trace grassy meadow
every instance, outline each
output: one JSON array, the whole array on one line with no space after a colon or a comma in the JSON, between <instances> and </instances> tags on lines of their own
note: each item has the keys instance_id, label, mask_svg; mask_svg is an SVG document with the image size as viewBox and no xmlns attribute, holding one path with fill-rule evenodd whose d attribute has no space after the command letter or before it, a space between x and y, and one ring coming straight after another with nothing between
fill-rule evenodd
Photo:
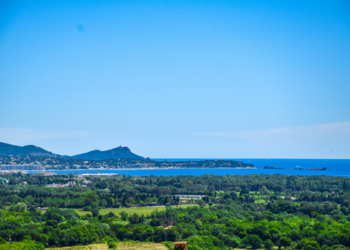
<instances>
[{"instance_id":1,"label":"grassy meadow","mask_svg":"<svg viewBox=\"0 0 350 250\"><path fill-rule=\"evenodd\" d=\"M51 248L46 248L46 250L107 250L109 249L107 245L108 244L90 244L92 245L78 246L67 247Z\"/></svg>"},{"instance_id":2,"label":"grassy meadow","mask_svg":"<svg viewBox=\"0 0 350 250\"><path fill-rule=\"evenodd\" d=\"M132 208L110 208L102 209L98 212L102 215L109 214L107 213L112 212L116 215L120 215L119 214L122 210L131 215L135 213L139 215L143 214L145 215L150 214L154 211L156 210L161 211L166 210L166 207L134 207ZM78 209L74 210L81 216L92 212L88 211L83 211ZM173 207L178 207L185 208L191 206L198 206L195 204L191 204L189 205L185 205L175 206Z\"/></svg>"},{"instance_id":3,"label":"grassy meadow","mask_svg":"<svg viewBox=\"0 0 350 250\"><path fill-rule=\"evenodd\" d=\"M167 250L169 249L165 246L161 244L157 243L153 243L137 242L122 242L118 243L118 250Z\"/></svg>"}]
</instances>

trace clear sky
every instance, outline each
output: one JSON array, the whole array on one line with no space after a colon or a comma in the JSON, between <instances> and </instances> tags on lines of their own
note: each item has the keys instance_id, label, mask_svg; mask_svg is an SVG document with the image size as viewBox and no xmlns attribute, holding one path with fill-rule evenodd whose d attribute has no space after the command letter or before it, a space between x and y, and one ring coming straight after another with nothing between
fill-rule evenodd
<instances>
[{"instance_id":1,"label":"clear sky","mask_svg":"<svg viewBox=\"0 0 350 250\"><path fill-rule=\"evenodd\" d=\"M34 144L56 153L70 155L81 153L95 149L106 150L122 145L145 157L160 158L350 158L350 2L337 0L216 1L165 0L161 1L63 1L29 1L1 0L0 5L0 141L18 145Z\"/></svg>"}]
</instances>

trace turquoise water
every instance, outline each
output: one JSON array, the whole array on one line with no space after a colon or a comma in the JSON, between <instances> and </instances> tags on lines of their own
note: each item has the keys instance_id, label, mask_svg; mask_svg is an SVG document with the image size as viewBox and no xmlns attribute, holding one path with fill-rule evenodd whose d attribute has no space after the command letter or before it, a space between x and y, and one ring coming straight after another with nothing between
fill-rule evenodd
<instances>
[{"instance_id":1,"label":"turquoise water","mask_svg":"<svg viewBox=\"0 0 350 250\"><path fill-rule=\"evenodd\" d=\"M194 175L208 175L212 174L219 175L236 175L259 174L275 174L298 175L318 175L341 176L350 177L350 159L230 159L252 164L257 167L271 166L283 168L285 169L208 169L166 169L136 170L70 170L46 171L48 172L52 172L64 174L77 172L78 174L87 173L94 173L98 172L103 173L112 173L129 175L134 176L144 176L148 175L163 176ZM322 168L327 167L328 171L311 171L306 169L313 168ZM204 159L165 159L170 161L206 160ZM296 170L292 170L296 168L305 169L304 171ZM156 160L165 160L163 159L153 159Z\"/></svg>"}]
</instances>

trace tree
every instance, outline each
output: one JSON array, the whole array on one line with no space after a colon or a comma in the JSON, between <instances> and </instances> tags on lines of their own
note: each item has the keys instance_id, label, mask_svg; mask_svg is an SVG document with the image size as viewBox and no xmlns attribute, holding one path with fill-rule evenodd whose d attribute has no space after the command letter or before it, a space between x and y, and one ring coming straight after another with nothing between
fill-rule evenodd
<instances>
[{"instance_id":1,"label":"tree","mask_svg":"<svg viewBox=\"0 0 350 250\"><path fill-rule=\"evenodd\" d=\"M99 210L96 208L92 209L91 213L92 211L92 216L95 217L97 217L99 213Z\"/></svg>"},{"instance_id":2,"label":"tree","mask_svg":"<svg viewBox=\"0 0 350 250\"><path fill-rule=\"evenodd\" d=\"M29 196L26 196L25 201L30 204L34 203L34 199L31 195L27 195Z\"/></svg>"},{"instance_id":3,"label":"tree","mask_svg":"<svg viewBox=\"0 0 350 250\"><path fill-rule=\"evenodd\" d=\"M100 189L104 189L108 187L108 184L105 182L100 182L96 184L96 187Z\"/></svg>"},{"instance_id":4,"label":"tree","mask_svg":"<svg viewBox=\"0 0 350 250\"><path fill-rule=\"evenodd\" d=\"M245 246L249 246L249 245L253 248L260 248L263 242L258 235L257 235L251 234L253 235L246 236L242 241L242 242Z\"/></svg>"},{"instance_id":5,"label":"tree","mask_svg":"<svg viewBox=\"0 0 350 250\"><path fill-rule=\"evenodd\" d=\"M210 235L211 236L199 236L195 235L188 238L187 239L188 249L194 250L213 249L222 249L223 247L224 246L222 241L215 237Z\"/></svg>"},{"instance_id":6,"label":"tree","mask_svg":"<svg viewBox=\"0 0 350 250\"><path fill-rule=\"evenodd\" d=\"M269 190L265 187L267 186L263 186L260 190L261 193L265 195L268 195L269 194Z\"/></svg>"},{"instance_id":7,"label":"tree","mask_svg":"<svg viewBox=\"0 0 350 250\"><path fill-rule=\"evenodd\" d=\"M107 203L108 207L112 207L114 202L114 199L112 197L108 197L107 199Z\"/></svg>"},{"instance_id":8,"label":"tree","mask_svg":"<svg viewBox=\"0 0 350 250\"><path fill-rule=\"evenodd\" d=\"M282 246L286 248L286 247L291 245L292 241L289 237L281 237L279 242L279 246Z\"/></svg>"},{"instance_id":9,"label":"tree","mask_svg":"<svg viewBox=\"0 0 350 250\"><path fill-rule=\"evenodd\" d=\"M291 237L292 241L296 241L300 240L300 236L298 232L294 231L292 231L290 235L290 239Z\"/></svg>"},{"instance_id":10,"label":"tree","mask_svg":"<svg viewBox=\"0 0 350 250\"><path fill-rule=\"evenodd\" d=\"M200 208L204 208L205 204L206 203L202 200L198 200L197 203L198 204Z\"/></svg>"},{"instance_id":11,"label":"tree","mask_svg":"<svg viewBox=\"0 0 350 250\"><path fill-rule=\"evenodd\" d=\"M118 214L121 216L122 220L127 221L128 219L128 214L124 211L122 211Z\"/></svg>"},{"instance_id":12,"label":"tree","mask_svg":"<svg viewBox=\"0 0 350 250\"><path fill-rule=\"evenodd\" d=\"M47 226L52 226L53 228L57 228L58 226L58 221L54 220L49 220L44 224Z\"/></svg>"},{"instance_id":13,"label":"tree","mask_svg":"<svg viewBox=\"0 0 350 250\"><path fill-rule=\"evenodd\" d=\"M264 247L268 250L269 250L273 249L274 244L273 243L270 239L267 239L264 243Z\"/></svg>"},{"instance_id":14,"label":"tree","mask_svg":"<svg viewBox=\"0 0 350 250\"><path fill-rule=\"evenodd\" d=\"M98 198L98 194L97 196L96 192L88 192L85 196L84 201L84 205L87 206L91 205L91 203L96 202Z\"/></svg>"},{"instance_id":15,"label":"tree","mask_svg":"<svg viewBox=\"0 0 350 250\"><path fill-rule=\"evenodd\" d=\"M310 241L304 248L304 250L317 250L321 249L319 245L316 241Z\"/></svg>"},{"instance_id":16,"label":"tree","mask_svg":"<svg viewBox=\"0 0 350 250\"><path fill-rule=\"evenodd\" d=\"M88 224L88 225L73 227L67 230L64 230L60 231L59 236L61 244L72 245L82 244L85 245L90 244L95 241L98 237L98 235L96 231L97 228L92 225Z\"/></svg>"},{"instance_id":17,"label":"tree","mask_svg":"<svg viewBox=\"0 0 350 250\"><path fill-rule=\"evenodd\" d=\"M116 216L115 215L113 212L109 212L107 215L108 218L112 218Z\"/></svg>"},{"instance_id":18,"label":"tree","mask_svg":"<svg viewBox=\"0 0 350 250\"><path fill-rule=\"evenodd\" d=\"M304 250L319 250L321 249L318 243L319 242L313 241L308 240L310 239L301 239L303 240L299 241L299 248L303 249Z\"/></svg>"},{"instance_id":19,"label":"tree","mask_svg":"<svg viewBox=\"0 0 350 250\"><path fill-rule=\"evenodd\" d=\"M13 205L8 208L9 210L9 211L24 212L27 210L27 205L23 203L18 203L17 205Z\"/></svg>"},{"instance_id":20,"label":"tree","mask_svg":"<svg viewBox=\"0 0 350 250\"><path fill-rule=\"evenodd\" d=\"M107 203L108 202L104 199L102 199L101 201L100 199L100 204L102 207L106 207Z\"/></svg>"},{"instance_id":21,"label":"tree","mask_svg":"<svg viewBox=\"0 0 350 250\"><path fill-rule=\"evenodd\" d=\"M9 184L10 185L16 185L16 181L14 179L10 179Z\"/></svg>"},{"instance_id":22,"label":"tree","mask_svg":"<svg viewBox=\"0 0 350 250\"><path fill-rule=\"evenodd\" d=\"M314 211L313 210L310 214L311 217L316 218L318 214Z\"/></svg>"},{"instance_id":23,"label":"tree","mask_svg":"<svg viewBox=\"0 0 350 250\"><path fill-rule=\"evenodd\" d=\"M83 211L91 211L93 209L89 206L85 206L83 209Z\"/></svg>"}]
</instances>

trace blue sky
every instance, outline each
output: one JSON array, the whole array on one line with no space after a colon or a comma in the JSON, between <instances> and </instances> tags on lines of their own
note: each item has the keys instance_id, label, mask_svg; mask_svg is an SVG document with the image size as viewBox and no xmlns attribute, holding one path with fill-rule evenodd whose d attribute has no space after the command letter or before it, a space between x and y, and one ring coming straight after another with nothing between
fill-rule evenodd
<instances>
[{"instance_id":1,"label":"blue sky","mask_svg":"<svg viewBox=\"0 0 350 250\"><path fill-rule=\"evenodd\" d=\"M119 146L129 146L134 153L155 158L350 158L350 5L348 1L297 0L275 1L38 1L0 1L0 141L20 145L34 144L56 153L71 155L95 149L105 150Z\"/></svg>"}]
</instances>

